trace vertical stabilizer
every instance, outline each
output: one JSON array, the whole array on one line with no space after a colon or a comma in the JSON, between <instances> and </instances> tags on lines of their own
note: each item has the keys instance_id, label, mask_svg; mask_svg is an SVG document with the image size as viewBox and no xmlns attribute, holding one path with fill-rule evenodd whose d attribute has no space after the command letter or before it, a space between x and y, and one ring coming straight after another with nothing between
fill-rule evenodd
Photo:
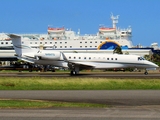
<instances>
[{"instance_id":1,"label":"vertical stabilizer","mask_svg":"<svg viewBox=\"0 0 160 120\"><path fill-rule=\"evenodd\" d=\"M38 52L38 49L31 48L29 45L24 45L22 44L22 40L21 36L13 34L11 34L9 35L12 40L13 46L15 50L17 56L21 57L21 56L25 55L34 56L34 54Z\"/></svg>"}]
</instances>

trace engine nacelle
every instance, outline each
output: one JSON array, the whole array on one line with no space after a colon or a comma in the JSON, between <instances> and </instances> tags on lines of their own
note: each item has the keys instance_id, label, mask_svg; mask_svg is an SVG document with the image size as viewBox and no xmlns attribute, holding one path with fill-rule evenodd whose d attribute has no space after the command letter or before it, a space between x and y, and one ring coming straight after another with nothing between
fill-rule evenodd
<instances>
[{"instance_id":1,"label":"engine nacelle","mask_svg":"<svg viewBox=\"0 0 160 120\"><path fill-rule=\"evenodd\" d=\"M61 52L57 51L53 51L55 52L51 52L37 53L35 56L35 58L38 60L46 60L44 59L49 60L62 60L63 58L61 56Z\"/></svg>"}]
</instances>

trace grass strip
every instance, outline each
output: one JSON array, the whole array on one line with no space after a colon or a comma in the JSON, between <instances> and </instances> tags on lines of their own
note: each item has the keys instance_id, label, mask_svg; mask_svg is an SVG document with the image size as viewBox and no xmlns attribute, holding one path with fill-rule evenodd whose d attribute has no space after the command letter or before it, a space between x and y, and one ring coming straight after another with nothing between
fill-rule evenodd
<instances>
[{"instance_id":1,"label":"grass strip","mask_svg":"<svg viewBox=\"0 0 160 120\"><path fill-rule=\"evenodd\" d=\"M99 104L83 103L78 103L68 102L64 102L48 101L32 100L0 100L0 108L45 108L60 107L69 107L84 108L84 107L87 108L100 108L107 107L107 105L103 104Z\"/></svg>"},{"instance_id":2,"label":"grass strip","mask_svg":"<svg viewBox=\"0 0 160 120\"><path fill-rule=\"evenodd\" d=\"M52 78L34 77L27 78L9 77L2 77L4 78L0 78L0 90L160 90L160 80L156 79L149 79L151 80L145 79L135 79L137 80L131 79L117 79L99 78L58 78L54 77Z\"/></svg>"}]
</instances>

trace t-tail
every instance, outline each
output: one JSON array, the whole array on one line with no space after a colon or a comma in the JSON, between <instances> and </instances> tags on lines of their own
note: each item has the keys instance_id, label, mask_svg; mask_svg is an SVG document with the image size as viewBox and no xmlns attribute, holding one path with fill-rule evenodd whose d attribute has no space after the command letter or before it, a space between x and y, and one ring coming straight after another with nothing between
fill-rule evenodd
<instances>
[{"instance_id":1,"label":"t-tail","mask_svg":"<svg viewBox=\"0 0 160 120\"><path fill-rule=\"evenodd\" d=\"M35 54L40 50L38 49L32 48L28 45L25 44L25 45L22 44L22 40L21 36L13 34L9 34L10 38L12 39L12 43L16 53L15 57L16 55L17 57L17 58L27 62L34 63L33 59L35 56Z\"/></svg>"},{"instance_id":2,"label":"t-tail","mask_svg":"<svg viewBox=\"0 0 160 120\"><path fill-rule=\"evenodd\" d=\"M30 46L25 44L25 45L22 44L22 40L21 36L13 34L11 34L9 35L12 40L13 46L15 50L16 54L16 56L21 57L24 55L28 55L32 57L34 57L34 53L35 55L39 50L40 49L31 48Z\"/></svg>"}]
</instances>

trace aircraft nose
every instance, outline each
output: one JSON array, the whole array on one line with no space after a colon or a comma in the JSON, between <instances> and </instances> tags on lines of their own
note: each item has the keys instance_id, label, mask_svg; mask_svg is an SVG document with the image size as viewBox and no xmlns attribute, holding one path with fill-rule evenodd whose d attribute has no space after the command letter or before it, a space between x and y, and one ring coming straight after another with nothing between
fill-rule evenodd
<instances>
[{"instance_id":1,"label":"aircraft nose","mask_svg":"<svg viewBox=\"0 0 160 120\"><path fill-rule=\"evenodd\" d=\"M147 68L147 70L156 70L159 66L152 62L149 62L149 64Z\"/></svg>"},{"instance_id":2,"label":"aircraft nose","mask_svg":"<svg viewBox=\"0 0 160 120\"><path fill-rule=\"evenodd\" d=\"M160 67L157 65L158 64L153 63L151 64L156 68Z\"/></svg>"}]
</instances>

